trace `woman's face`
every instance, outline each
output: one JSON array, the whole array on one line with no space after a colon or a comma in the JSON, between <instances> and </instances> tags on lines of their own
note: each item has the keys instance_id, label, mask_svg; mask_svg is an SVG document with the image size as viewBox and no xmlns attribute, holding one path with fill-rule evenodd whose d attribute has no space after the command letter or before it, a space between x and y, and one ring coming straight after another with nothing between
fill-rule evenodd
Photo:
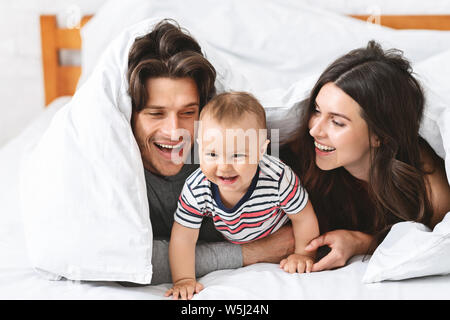
<instances>
[{"instance_id":1,"label":"woman's face","mask_svg":"<svg viewBox=\"0 0 450 320\"><path fill-rule=\"evenodd\" d=\"M358 179L368 181L370 162L370 151L369 130L366 122L361 116L361 108L358 103L333 83L329 82L320 89L315 101L316 105L315 110L309 121L309 133L314 139L316 165L323 170L331 170L336 168L343 167ZM372 138L372 146L377 144L376 138Z\"/></svg>"}]
</instances>

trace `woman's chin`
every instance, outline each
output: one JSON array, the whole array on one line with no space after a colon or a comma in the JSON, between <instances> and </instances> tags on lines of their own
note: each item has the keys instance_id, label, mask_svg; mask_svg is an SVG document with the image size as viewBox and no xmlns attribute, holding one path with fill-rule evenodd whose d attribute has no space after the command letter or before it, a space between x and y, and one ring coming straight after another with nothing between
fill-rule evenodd
<instances>
[{"instance_id":1,"label":"woman's chin","mask_svg":"<svg viewBox=\"0 0 450 320\"><path fill-rule=\"evenodd\" d=\"M325 161L323 161L316 159L316 166L320 169L324 171L329 171L337 168L337 166L336 166L331 163L329 163Z\"/></svg>"}]
</instances>

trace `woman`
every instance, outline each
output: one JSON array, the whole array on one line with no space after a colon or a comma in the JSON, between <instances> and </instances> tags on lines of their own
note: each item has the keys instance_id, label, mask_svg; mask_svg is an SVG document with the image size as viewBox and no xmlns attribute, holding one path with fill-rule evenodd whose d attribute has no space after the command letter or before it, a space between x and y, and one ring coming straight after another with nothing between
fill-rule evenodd
<instances>
[{"instance_id":1,"label":"woman","mask_svg":"<svg viewBox=\"0 0 450 320\"><path fill-rule=\"evenodd\" d=\"M313 266L313 272L343 266L353 255L371 253L387 233L393 224L402 221L415 221L434 227L450 209L450 190L442 161L418 134L424 107L424 95L420 85L412 75L410 63L396 50L384 50L372 40L366 48L353 50L330 65L322 74L313 89L306 105L300 126L294 136L281 152L282 159L296 171L308 191L318 218L322 235L311 242L308 248L314 250L325 245L332 250Z\"/></svg>"}]
</instances>

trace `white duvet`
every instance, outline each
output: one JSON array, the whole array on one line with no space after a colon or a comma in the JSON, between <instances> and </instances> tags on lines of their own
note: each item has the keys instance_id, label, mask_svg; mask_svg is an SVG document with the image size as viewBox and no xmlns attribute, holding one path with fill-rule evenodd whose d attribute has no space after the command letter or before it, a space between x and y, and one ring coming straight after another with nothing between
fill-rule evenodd
<instances>
[{"instance_id":1,"label":"white duvet","mask_svg":"<svg viewBox=\"0 0 450 320\"><path fill-rule=\"evenodd\" d=\"M134 37L149 31L157 19L149 19L131 27L111 43L72 100L58 111L50 124L41 122L40 131L22 140L27 142L18 153L26 155L23 170L21 199L24 229L18 217L17 203L6 210L7 220L11 225L11 238L1 233L2 245L6 246L5 252L17 259L1 275L4 286L19 296L31 297L38 293L18 293L9 282L11 276L46 288L47 297L54 298L69 282L46 282L31 271L31 266L53 280L63 277L75 280L110 280L149 283L151 278L151 232L143 171L138 148L133 138L129 123L131 108L125 79L127 54ZM324 66L335 58L373 38L403 49L413 57L423 77L427 77L427 97L433 97L429 101L421 132L441 156L446 156L446 168L449 173L450 122L447 86L435 82L447 79L434 75L440 72L439 64L449 63L448 51L427 64L427 58L450 47L450 34L435 32L399 32L383 28L375 29L360 22L284 1L273 4L266 2L245 2L231 1L226 4L220 3L202 20L189 19L184 26L195 36L219 73L217 84L219 90L247 90L253 92L266 108L270 127L281 128L280 138L288 137L296 123L295 105L304 98ZM418 286L431 283L439 290L449 283L449 277L439 277L413 281L405 285L390 284L379 287L363 285L361 281L367 264L358 257L346 268L308 275L287 275L274 265L263 264L232 271L221 271L208 275L202 280L206 287L197 298L287 298L316 298L375 298L424 297ZM159 298L167 286L140 288L124 288L114 284L76 284L77 292L66 297L97 297L97 293L108 292L112 297ZM278 11L291 28L284 38L279 20L266 17ZM168 1L166 5L153 6L156 15L181 4L177 1ZM254 21L264 21L264 29L273 33L258 33ZM9 183L17 188L17 172L13 172ZM11 198L20 201L13 186L9 191ZM327 30L318 40L319 25ZM417 41L426 39L428 46L418 46ZM24 255L25 238L30 262ZM322 289L325 283L332 284L329 291ZM174 15L181 15L181 9L174 9ZM192 11L208 8L191 6ZM299 42L293 41L300 29ZM240 16L233 15L237 5Z\"/></svg>"}]
</instances>

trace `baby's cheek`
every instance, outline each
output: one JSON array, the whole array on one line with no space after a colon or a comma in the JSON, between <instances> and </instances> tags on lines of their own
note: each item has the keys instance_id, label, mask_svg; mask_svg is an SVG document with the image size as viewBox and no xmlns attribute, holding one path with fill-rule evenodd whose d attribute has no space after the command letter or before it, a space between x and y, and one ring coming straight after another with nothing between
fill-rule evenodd
<instances>
[{"instance_id":1,"label":"baby's cheek","mask_svg":"<svg viewBox=\"0 0 450 320\"><path fill-rule=\"evenodd\" d=\"M203 161L201 159L200 167L204 175L206 176L208 180L213 181L214 177L214 175L213 168L209 165L208 165Z\"/></svg>"}]
</instances>

